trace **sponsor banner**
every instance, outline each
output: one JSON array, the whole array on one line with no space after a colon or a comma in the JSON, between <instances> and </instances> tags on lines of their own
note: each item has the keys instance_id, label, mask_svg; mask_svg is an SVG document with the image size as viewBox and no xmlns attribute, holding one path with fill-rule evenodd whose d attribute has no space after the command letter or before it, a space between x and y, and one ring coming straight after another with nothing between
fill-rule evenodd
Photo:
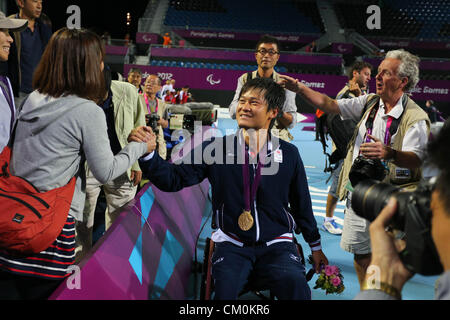
<instances>
[{"instance_id":1,"label":"sponsor banner","mask_svg":"<svg viewBox=\"0 0 450 320\"><path fill-rule=\"evenodd\" d=\"M235 91L237 86L237 79L245 72L237 70L198 69L171 67L161 67L133 65L124 65L124 74L128 74L129 70L134 67L140 68L143 73L143 78L145 78L150 74L157 74L163 81L172 79L176 80L177 86L188 85L193 89L229 91ZM348 80L346 76L301 74L285 73L288 75L298 79L308 86L318 91L334 97L344 86Z\"/></svg>"},{"instance_id":2,"label":"sponsor banner","mask_svg":"<svg viewBox=\"0 0 450 320\"><path fill-rule=\"evenodd\" d=\"M127 74L132 67L136 67L142 70L144 80L150 74L156 74L164 81L166 80L175 79L178 87L185 85L189 85L191 89L229 91L235 91L237 86L237 79L245 72L237 70L197 69L173 67L159 67L135 65L124 65L124 74ZM284 73L287 75L298 79L310 88L333 97L344 87L349 79L345 76ZM413 93L412 98L416 100L425 100L430 99L436 101L450 101L450 81L432 80L421 80ZM376 92L375 81L373 78L370 83L370 92Z\"/></svg>"},{"instance_id":3,"label":"sponsor banner","mask_svg":"<svg viewBox=\"0 0 450 320\"><path fill-rule=\"evenodd\" d=\"M429 100L446 102L450 101L450 81L440 80L420 80L413 91L411 98L416 101L422 101ZM376 92L376 82L372 79L369 84L370 92Z\"/></svg>"},{"instance_id":4,"label":"sponsor banner","mask_svg":"<svg viewBox=\"0 0 450 320\"><path fill-rule=\"evenodd\" d=\"M258 41L263 34L264 33L247 33L241 32L215 31L193 30L177 29L172 30L183 38L216 39L235 40L239 40ZM275 34L271 35L275 37L281 42L309 43L317 39L322 35L292 35Z\"/></svg>"},{"instance_id":5,"label":"sponsor banner","mask_svg":"<svg viewBox=\"0 0 450 320\"><path fill-rule=\"evenodd\" d=\"M168 57L187 58L205 59L218 60L238 60L255 62L255 53L250 51L232 51L218 50L202 49L180 48L165 48L155 47L151 49L151 57L163 57L170 58ZM335 65L341 66L343 57L331 55L321 55L299 54L286 54L282 53L279 59L279 63L306 64Z\"/></svg>"},{"instance_id":6,"label":"sponsor banner","mask_svg":"<svg viewBox=\"0 0 450 320\"><path fill-rule=\"evenodd\" d=\"M437 60L433 61L427 60L422 60L420 63L420 69L427 70L449 70L450 72L450 60L440 60L442 61ZM382 61L382 58L364 58L364 61L368 62L374 66L375 70L376 70Z\"/></svg>"},{"instance_id":7,"label":"sponsor banner","mask_svg":"<svg viewBox=\"0 0 450 320\"><path fill-rule=\"evenodd\" d=\"M159 35L154 33L144 33L138 32L136 35L136 43L141 44L158 44Z\"/></svg>"},{"instance_id":8,"label":"sponsor banner","mask_svg":"<svg viewBox=\"0 0 450 320\"><path fill-rule=\"evenodd\" d=\"M338 54L352 54L353 52L353 44L351 43L333 43L332 46L332 52Z\"/></svg>"},{"instance_id":9,"label":"sponsor banner","mask_svg":"<svg viewBox=\"0 0 450 320\"><path fill-rule=\"evenodd\" d=\"M127 54L128 48L127 46L118 46L106 45L105 48L105 53L108 55L117 55L124 56Z\"/></svg>"},{"instance_id":10,"label":"sponsor banner","mask_svg":"<svg viewBox=\"0 0 450 320\"><path fill-rule=\"evenodd\" d=\"M450 43L447 41L438 42L426 41L412 41L407 39L389 40L384 39L384 40L369 38L371 37L367 37L368 40L377 46L383 48L388 48L397 49L402 48L407 49L409 48L443 50L450 49Z\"/></svg>"}]
</instances>

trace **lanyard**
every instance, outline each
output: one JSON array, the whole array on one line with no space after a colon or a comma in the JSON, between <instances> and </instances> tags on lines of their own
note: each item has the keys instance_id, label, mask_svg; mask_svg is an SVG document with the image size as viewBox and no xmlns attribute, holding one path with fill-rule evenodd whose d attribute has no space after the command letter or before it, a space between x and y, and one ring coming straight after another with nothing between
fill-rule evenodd
<instances>
[{"instance_id":1,"label":"lanyard","mask_svg":"<svg viewBox=\"0 0 450 320\"><path fill-rule=\"evenodd\" d=\"M379 104L376 105L371 111L369 115L368 119L366 122L366 127L367 129L365 142L369 143L371 142L369 137L367 136L372 135L373 129L373 124L379 109ZM395 119L391 116L389 116L387 123L385 135L384 142L385 145L389 145L392 137L391 128L392 125ZM398 122L398 120L395 121ZM392 127L393 128L396 126Z\"/></svg>"},{"instance_id":2,"label":"lanyard","mask_svg":"<svg viewBox=\"0 0 450 320\"><path fill-rule=\"evenodd\" d=\"M259 154L259 160L257 166L254 180L252 185L250 189L249 157L249 154L246 146L244 146L244 152L245 162L242 167L243 179L244 190L245 210L250 212L250 208L251 201L255 200L258 187L262 177L261 172L261 168L264 162L264 153L266 152L266 148L262 149Z\"/></svg>"},{"instance_id":3,"label":"lanyard","mask_svg":"<svg viewBox=\"0 0 450 320\"><path fill-rule=\"evenodd\" d=\"M149 114L153 114L152 113L151 109L149 105L149 100L147 94L144 94L144 96L147 108ZM157 113L158 109L158 101L159 100L155 99L156 103L155 111L153 112Z\"/></svg>"},{"instance_id":4,"label":"lanyard","mask_svg":"<svg viewBox=\"0 0 450 320\"><path fill-rule=\"evenodd\" d=\"M7 102L10 108L11 112L11 122L10 129L11 131L13 126L15 115L15 109L12 100L11 94L9 90L9 84L7 78L3 76L0 76L0 80L1 82L0 86Z\"/></svg>"}]
</instances>

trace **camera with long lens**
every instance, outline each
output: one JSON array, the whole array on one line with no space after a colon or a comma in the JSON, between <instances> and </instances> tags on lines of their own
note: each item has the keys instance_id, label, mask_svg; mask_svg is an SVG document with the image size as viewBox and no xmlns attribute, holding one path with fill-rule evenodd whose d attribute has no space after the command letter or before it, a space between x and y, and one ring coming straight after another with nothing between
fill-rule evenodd
<instances>
[{"instance_id":1,"label":"camera with long lens","mask_svg":"<svg viewBox=\"0 0 450 320\"><path fill-rule=\"evenodd\" d=\"M158 121L160 120L160 116L152 113L153 114L147 114L145 117L147 126L151 127L151 128L155 134L158 134L159 131L158 126Z\"/></svg>"},{"instance_id":2,"label":"camera with long lens","mask_svg":"<svg viewBox=\"0 0 450 320\"><path fill-rule=\"evenodd\" d=\"M416 190L412 192L408 192L392 185L373 180L365 180L358 183L354 189L352 197L352 208L357 215L372 222L387 204L392 195L397 199L398 206L390 225L394 229L404 232L405 236L406 247L400 254L401 259L407 269L412 272L424 275L437 275L442 273L443 269L431 235L431 221L432 213L430 208L431 196L436 179L428 179L421 182Z\"/></svg>"},{"instance_id":3,"label":"camera with long lens","mask_svg":"<svg viewBox=\"0 0 450 320\"><path fill-rule=\"evenodd\" d=\"M353 163L349 174L349 178L352 186L356 186L359 182L370 179L381 181L384 179L387 173L387 169L382 163L380 159L369 159L362 156L358 156Z\"/></svg>"}]
</instances>

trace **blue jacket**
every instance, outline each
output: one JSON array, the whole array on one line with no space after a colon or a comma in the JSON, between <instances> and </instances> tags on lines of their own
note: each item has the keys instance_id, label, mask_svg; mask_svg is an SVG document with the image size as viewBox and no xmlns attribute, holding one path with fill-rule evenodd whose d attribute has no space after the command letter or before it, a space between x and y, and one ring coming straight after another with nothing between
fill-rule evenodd
<instances>
[{"instance_id":1,"label":"blue jacket","mask_svg":"<svg viewBox=\"0 0 450 320\"><path fill-rule=\"evenodd\" d=\"M243 231L239 228L238 219L244 208L244 198L242 170L242 165L238 163L237 150L242 150L241 137L236 134L231 136L217 138L204 142L184 157L181 164L174 164L164 161L155 153L152 159L146 161L140 160L140 165L143 172L156 187L163 191L170 192L176 192L183 188L197 184L208 178L212 191L212 206L215 214L217 225L223 232L237 238L243 242L268 242L286 233L302 232L304 239L310 244L320 242L320 236L312 210L311 200L304 167L297 148L291 144L281 140L268 151L268 159L274 160L274 151L279 149L282 153L282 161L279 165L278 172L274 175L263 175L257 193L255 202L251 206L251 213L255 222L252 228L248 231ZM208 164L201 160L201 164L195 164L194 159L205 159L200 155L211 155L216 163ZM250 164L250 178L254 177L255 170L254 165ZM185 164L188 159L193 164Z\"/></svg>"}]
</instances>

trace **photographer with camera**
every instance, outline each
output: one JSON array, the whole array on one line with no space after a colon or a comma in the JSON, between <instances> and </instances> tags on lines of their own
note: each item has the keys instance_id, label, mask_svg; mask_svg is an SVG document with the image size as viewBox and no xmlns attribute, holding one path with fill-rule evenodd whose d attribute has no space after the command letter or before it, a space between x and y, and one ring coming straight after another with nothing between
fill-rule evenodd
<instances>
[{"instance_id":1,"label":"photographer with camera","mask_svg":"<svg viewBox=\"0 0 450 320\"><path fill-rule=\"evenodd\" d=\"M436 138L428 147L428 155L432 164L438 168L440 172L430 192L420 194L416 192L408 196L420 200L413 202L427 204L417 210L411 210L410 206L404 206L404 201L400 195L390 199L388 204L370 226L372 253L371 267L379 271L379 284L373 284L371 280L373 276L367 272L362 290L354 299L361 300L387 300L400 299L403 286L412 276L414 272L431 275L445 272L437 282L435 294L435 300L450 300L450 188L450 169L447 156L450 151L449 141L450 137L450 121L447 122ZM411 238L420 249L408 248L408 240L405 248L411 252L412 259L405 259L405 254L397 252L394 240L385 230L393 222L405 219L405 231L407 239ZM421 229L425 235L422 242L414 239ZM436 257L426 255L433 251L437 252ZM420 243L428 243L428 246L421 246ZM390 195L386 194L384 198L388 199ZM421 202L421 198L427 200ZM381 202L379 198L376 202Z\"/></svg>"},{"instance_id":2,"label":"photographer with camera","mask_svg":"<svg viewBox=\"0 0 450 320\"><path fill-rule=\"evenodd\" d=\"M146 79L144 86L144 93L141 97L145 104L147 112L146 113L146 120L147 126L150 126L157 135L157 146L158 154L162 157L160 158L166 159L167 154L167 150L166 143L164 139L164 134L163 129L168 128L169 124L168 119L167 106L165 102L155 96L161 88L161 79L156 75L150 74Z\"/></svg>"},{"instance_id":3,"label":"photographer with camera","mask_svg":"<svg viewBox=\"0 0 450 320\"><path fill-rule=\"evenodd\" d=\"M380 64L376 78L376 94L364 95L351 99L334 100L325 95L311 89L296 79L282 75L280 83L286 88L302 95L311 105L316 106L326 113L339 113L342 119L352 119L358 121L353 137L349 143L347 153L340 175L338 186L338 195L340 200L347 199L344 226L341 242L341 247L345 250L354 254L354 264L361 287L371 258L370 240L367 220L359 217L352 211L352 190L361 180L372 179L399 186L416 185L422 178L421 168L430 128L430 122L427 114L407 95L419 81L419 58L401 49L388 52L385 59Z\"/></svg>"}]
</instances>

